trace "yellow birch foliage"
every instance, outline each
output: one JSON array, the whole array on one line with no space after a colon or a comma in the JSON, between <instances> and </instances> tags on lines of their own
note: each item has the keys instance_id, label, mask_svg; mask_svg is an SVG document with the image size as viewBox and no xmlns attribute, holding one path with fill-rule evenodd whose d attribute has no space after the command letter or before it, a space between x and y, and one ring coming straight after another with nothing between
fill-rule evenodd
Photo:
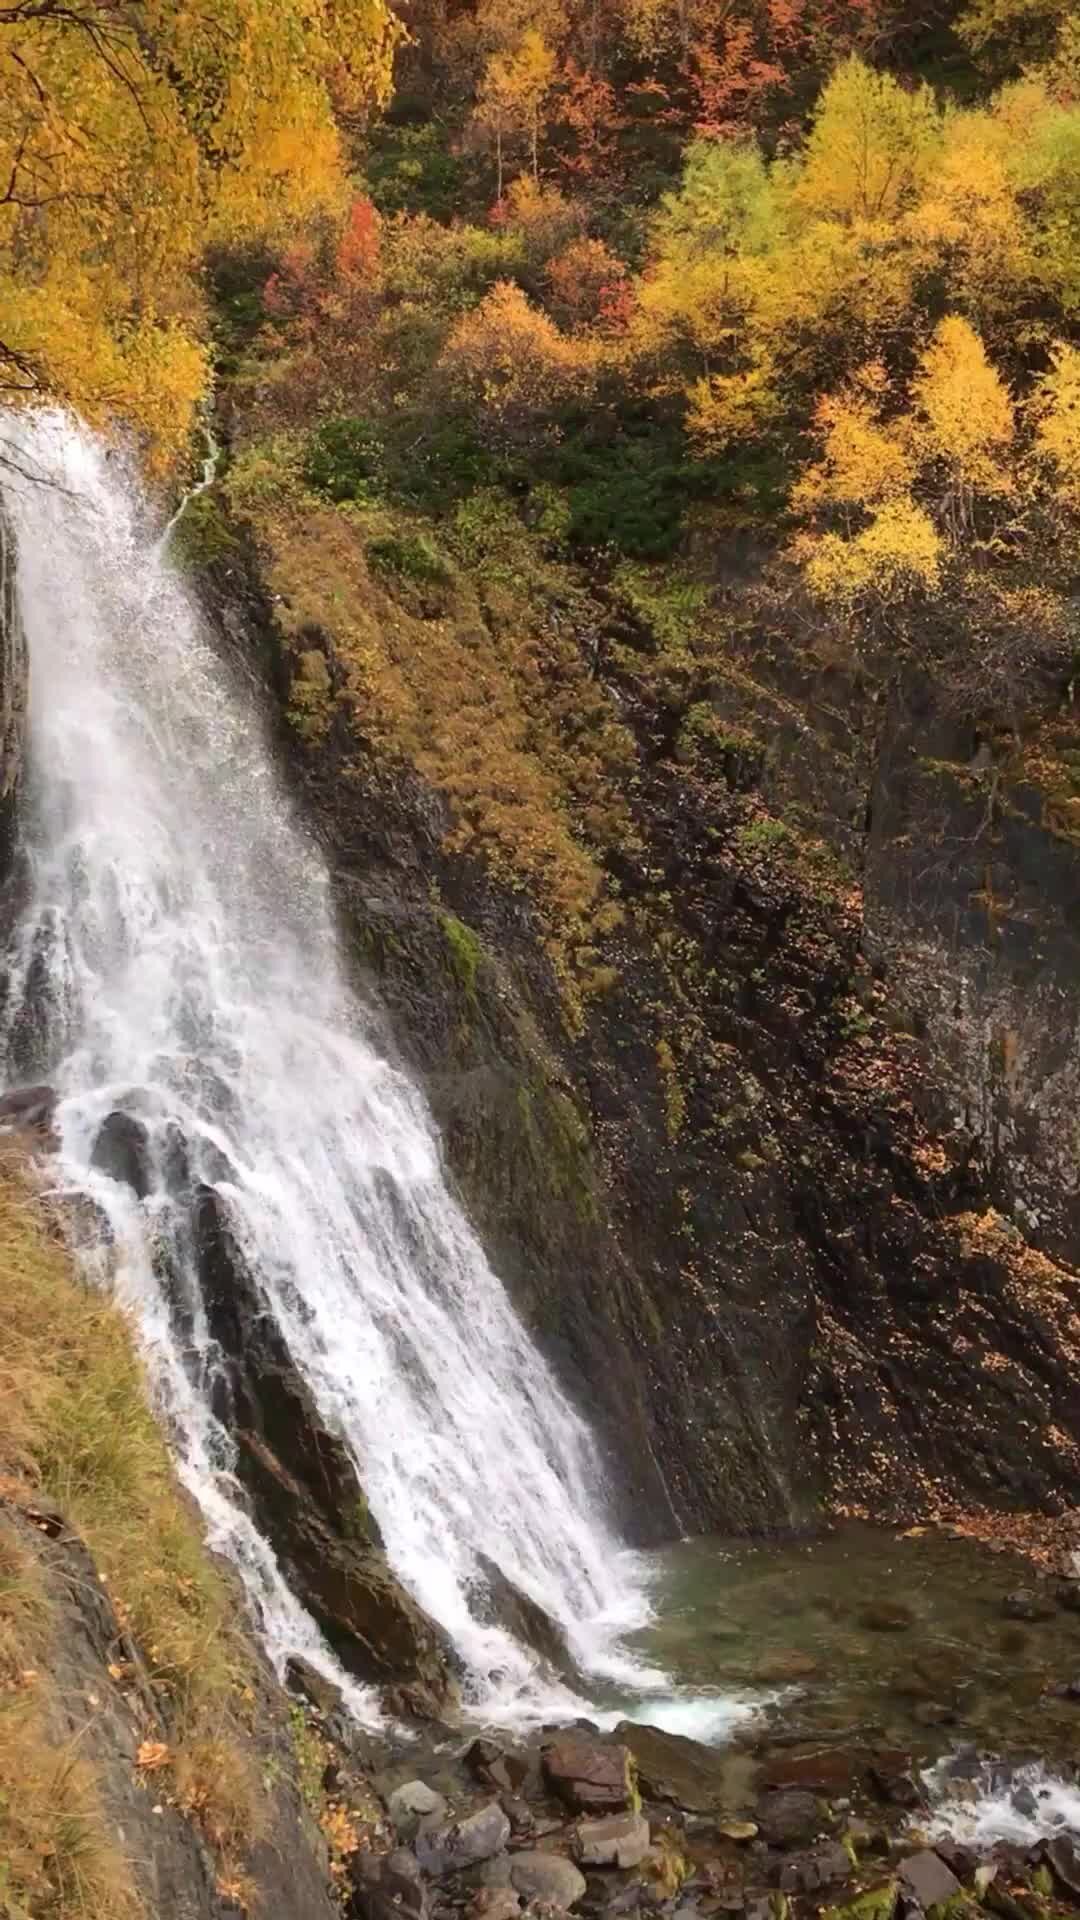
<instances>
[{"instance_id":1,"label":"yellow birch foliage","mask_svg":"<svg viewBox=\"0 0 1080 1920\"><path fill-rule=\"evenodd\" d=\"M829 533L803 548L805 575L812 591L822 598L849 602L870 597L885 603L901 598L920 588L931 593L939 586L943 543L926 511L908 496L889 501L875 513L867 526L849 540Z\"/></svg>"},{"instance_id":2,"label":"yellow birch foliage","mask_svg":"<svg viewBox=\"0 0 1080 1920\"><path fill-rule=\"evenodd\" d=\"M948 283L953 301L984 326L1010 313L1033 281L1034 264L1030 233L1018 200L1017 183L1009 163L1015 150L1015 132L1000 114L988 111L953 112L946 117L941 152L919 202L907 218L906 231L920 264L936 271Z\"/></svg>"},{"instance_id":3,"label":"yellow birch foliage","mask_svg":"<svg viewBox=\"0 0 1080 1920\"><path fill-rule=\"evenodd\" d=\"M908 92L889 74L875 70L853 55L838 67L822 94L807 145L795 197L808 212L847 223L895 219L912 204L934 161L940 142L940 117L931 91L925 84Z\"/></svg>"},{"instance_id":4,"label":"yellow birch foliage","mask_svg":"<svg viewBox=\"0 0 1080 1920\"><path fill-rule=\"evenodd\" d=\"M938 325L928 348L922 355L912 391L917 415L916 436L927 456L940 459L949 471L951 501L966 519L975 495L996 495L1011 492L1014 479L1007 459L1015 438L1015 411L1008 389L987 356L980 337L968 321L956 314L946 316Z\"/></svg>"},{"instance_id":5,"label":"yellow birch foliage","mask_svg":"<svg viewBox=\"0 0 1080 1920\"><path fill-rule=\"evenodd\" d=\"M1049 468L1058 497L1072 512L1080 512L1080 350L1062 341L1054 349L1050 371L1042 378L1036 391L1035 408L1036 427L1035 450Z\"/></svg>"},{"instance_id":6,"label":"yellow birch foliage","mask_svg":"<svg viewBox=\"0 0 1080 1920\"><path fill-rule=\"evenodd\" d=\"M860 371L859 378L838 395L825 397L818 405L815 422L823 438L823 457L799 481L792 493L792 507L800 514L810 514L824 507L872 509L910 494L915 477L915 465L897 432L880 424L880 408L887 392L887 375L880 363L872 363Z\"/></svg>"},{"instance_id":7,"label":"yellow birch foliage","mask_svg":"<svg viewBox=\"0 0 1080 1920\"><path fill-rule=\"evenodd\" d=\"M341 205L345 181L336 116L358 112L387 91L395 32L384 0L216 0L213 8L195 9L178 0L155 0L131 10L110 0L86 0L76 9L20 5L0 12L0 384L7 393L58 396L99 422L114 417L139 427L162 459L182 445L206 373L198 273L205 247L278 237L311 213Z\"/></svg>"},{"instance_id":8,"label":"yellow birch foliage","mask_svg":"<svg viewBox=\"0 0 1080 1920\"><path fill-rule=\"evenodd\" d=\"M913 497L917 466L906 443L903 420L885 425L880 415L890 396L886 369L875 361L862 368L844 390L819 402L815 421L822 440L822 458L805 472L793 491L792 506L797 513L824 526L826 531L805 531L794 544L810 589L821 597L848 602L872 598L884 602L903 597L918 587L931 592L939 585L943 543L928 513Z\"/></svg>"}]
</instances>

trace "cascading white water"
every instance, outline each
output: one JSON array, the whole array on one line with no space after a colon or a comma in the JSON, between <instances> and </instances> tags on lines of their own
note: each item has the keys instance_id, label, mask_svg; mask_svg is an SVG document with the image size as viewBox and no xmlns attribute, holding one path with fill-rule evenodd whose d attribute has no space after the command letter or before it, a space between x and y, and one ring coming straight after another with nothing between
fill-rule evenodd
<instances>
[{"instance_id":1,"label":"cascading white water","mask_svg":"<svg viewBox=\"0 0 1080 1920\"><path fill-rule=\"evenodd\" d=\"M18 539L17 594L30 651L29 902L11 955L5 1016L10 1079L45 1078L59 1090L60 1179L96 1201L111 1223L110 1273L136 1314L153 1389L213 1543L237 1562L276 1664L297 1651L341 1681L340 1671L247 1515L231 1475L232 1445L209 1404L214 1352L193 1282L188 1319L180 1325L154 1258L155 1245L176 1241L175 1200L162 1173L171 1142L183 1135L194 1177L214 1186L323 1418L346 1439L397 1575L452 1638L467 1668L470 1701L487 1719L509 1718L580 1704L554 1696L533 1654L475 1613L478 1556L485 1555L561 1624L584 1670L649 1686L664 1677L635 1668L617 1638L648 1615L639 1569L608 1527L594 1441L525 1333L448 1189L422 1097L380 1054L342 977L323 862L289 817L256 718L222 667L176 577L147 531L137 489L119 461L69 420L51 413L8 423L25 465L47 471L65 490L12 479L5 492ZM156 1177L145 1199L90 1165L103 1119L119 1107L146 1125ZM368 1696L352 1688L354 1709L370 1712Z\"/></svg>"}]
</instances>

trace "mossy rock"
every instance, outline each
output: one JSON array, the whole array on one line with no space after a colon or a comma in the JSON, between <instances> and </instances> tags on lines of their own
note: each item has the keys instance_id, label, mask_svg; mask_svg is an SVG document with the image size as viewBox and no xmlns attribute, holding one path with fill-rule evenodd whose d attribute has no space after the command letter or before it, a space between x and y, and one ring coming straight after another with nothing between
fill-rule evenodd
<instances>
[{"instance_id":1,"label":"mossy rock","mask_svg":"<svg viewBox=\"0 0 1080 1920\"><path fill-rule=\"evenodd\" d=\"M477 982L483 951L480 939L469 926L452 913L442 912L438 916L446 947L449 965L466 999L475 1004Z\"/></svg>"},{"instance_id":2,"label":"mossy rock","mask_svg":"<svg viewBox=\"0 0 1080 1920\"><path fill-rule=\"evenodd\" d=\"M892 1920L897 1907L899 1896L899 1882L894 1877L880 1886L866 1890L848 1903L829 1907L825 1912L824 1920Z\"/></svg>"}]
</instances>

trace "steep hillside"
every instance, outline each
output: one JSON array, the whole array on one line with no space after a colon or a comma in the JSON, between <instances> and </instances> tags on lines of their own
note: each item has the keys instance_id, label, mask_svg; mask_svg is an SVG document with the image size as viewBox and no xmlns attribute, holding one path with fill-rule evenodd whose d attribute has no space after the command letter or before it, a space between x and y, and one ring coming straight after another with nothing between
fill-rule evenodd
<instances>
[{"instance_id":1,"label":"steep hillside","mask_svg":"<svg viewBox=\"0 0 1080 1920\"><path fill-rule=\"evenodd\" d=\"M289 1708L242 1621L231 1576L208 1553L199 1523L176 1482L122 1310L77 1280L53 1210L36 1191L40 1173L8 1133L0 1176L0 1887L9 1912L124 1920L162 1914L204 1919L253 1907L319 1920L332 1914L327 1846L299 1795L300 1767Z\"/></svg>"}]
</instances>

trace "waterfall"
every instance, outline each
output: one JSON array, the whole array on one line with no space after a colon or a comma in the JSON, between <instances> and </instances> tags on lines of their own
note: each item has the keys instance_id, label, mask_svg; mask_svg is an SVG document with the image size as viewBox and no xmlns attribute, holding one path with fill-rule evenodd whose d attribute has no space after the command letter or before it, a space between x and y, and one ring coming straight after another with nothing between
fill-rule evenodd
<instances>
[{"instance_id":1,"label":"waterfall","mask_svg":"<svg viewBox=\"0 0 1080 1920\"><path fill-rule=\"evenodd\" d=\"M466 1671L466 1702L481 1717L510 1720L581 1703L555 1685L532 1652L478 1614L475 1597L484 1556L559 1623L582 1670L611 1679L658 1684L620 1649L619 1635L648 1617L641 1573L610 1528L597 1450L588 1428L529 1339L447 1185L431 1121L418 1088L380 1053L372 1016L345 985L324 862L289 813L254 708L223 665L150 526L137 483L122 461L64 416L41 413L7 425L27 469L48 471L56 488L11 475L5 491L18 542L17 597L31 662L28 787L24 830L28 899L9 957L3 1028L8 1082L44 1079L59 1091L57 1183L92 1200L105 1227L85 1257L107 1274L136 1320L152 1393L212 1545L234 1561L275 1665L299 1652L341 1683L341 1672L248 1514L235 1477L233 1445L212 1404L215 1351L193 1273L184 1276L190 1311L176 1314L175 1270L193 1257L166 1165L180 1138L193 1178L213 1187L323 1420L345 1440L398 1578L452 1639ZM103 1120L117 1109L138 1118L149 1140L149 1190L143 1197L91 1164ZM371 1697L351 1686L353 1709L370 1714Z\"/></svg>"}]
</instances>

